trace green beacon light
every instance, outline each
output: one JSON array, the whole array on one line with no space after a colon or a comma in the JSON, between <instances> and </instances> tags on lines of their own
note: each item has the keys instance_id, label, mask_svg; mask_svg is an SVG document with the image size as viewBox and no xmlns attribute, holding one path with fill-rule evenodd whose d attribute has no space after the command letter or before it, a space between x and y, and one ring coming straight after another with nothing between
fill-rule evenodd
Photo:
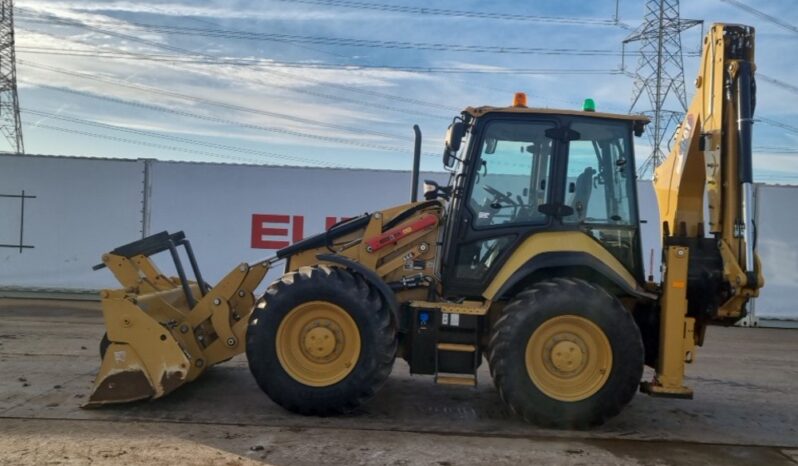
<instances>
[{"instance_id":1,"label":"green beacon light","mask_svg":"<svg viewBox=\"0 0 798 466\"><path fill-rule=\"evenodd\" d=\"M583 106L583 111L588 112L595 112L595 104L594 100L590 98L586 98L584 101Z\"/></svg>"}]
</instances>

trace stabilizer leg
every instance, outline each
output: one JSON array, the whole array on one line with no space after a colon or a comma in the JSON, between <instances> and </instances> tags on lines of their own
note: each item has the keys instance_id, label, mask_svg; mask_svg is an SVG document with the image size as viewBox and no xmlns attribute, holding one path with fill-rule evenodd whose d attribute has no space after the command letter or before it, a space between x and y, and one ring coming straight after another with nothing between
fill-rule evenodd
<instances>
[{"instance_id":1,"label":"stabilizer leg","mask_svg":"<svg viewBox=\"0 0 798 466\"><path fill-rule=\"evenodd\" d=\"M694 331L695 319L686 316L687 310L686 290L688 273L689 251L687 247L669 245L666 249L666 268L663 285L664 289L661 305L659 356L655 378L650 382L641 383L641 391L652 396L683 398L691 399L694 393L691 389L683 385L685 362L692 362L695 346Z\"/></svg>"}]
</instances>

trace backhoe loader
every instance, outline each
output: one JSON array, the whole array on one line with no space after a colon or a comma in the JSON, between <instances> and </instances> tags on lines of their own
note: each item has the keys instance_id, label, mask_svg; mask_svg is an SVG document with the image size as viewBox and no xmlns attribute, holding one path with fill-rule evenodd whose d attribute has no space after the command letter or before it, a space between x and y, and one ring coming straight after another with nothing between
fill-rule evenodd
<instances>
[{"instance_id":1,"label":"backhoe loader","mask_svg":"<svg viewBox=\"0 0 798 466\"><path fill-rule=\"evenodd\" d=\"M213 287L204 282L190 245L182 233L160 233L120 247L104 255L102 264L118 278L123 288L101 292L107 334L101 346L102 362L88 406L162 397L201 375L207 368L244 352L257 385L278 405L304 415L326 415L350 411L373 397L389 376L397 356L406 361L411 374L431 374L437 383L476 386L479 366L486 360L499 395L512 411L533 424L565 428L587 428L617 415L639 390L653 396L693 397L684 383L685 363L690 363L709 323L732 324L745 315L746 304L764 284L757 256L752 212L751 133L754 98L754 30L748 26L715 24L705 38L695 97L677 132L670 155L656 171L654 180L661 217L663 271L661 283L645 278L641 246L633 139L642 135L648 120L645 116L599 113L590 99L582 110L529 109L521 92L510 107L468 107L454 119L446 134L443 164L451 174L448 186L426 181L423 200L417 200L420 135L418 131L410 203L354 217L278 251L273 258L239 265ZM269 269L282 261L285 273L259 298L253 294ZM169 251L178 276L166 277L155 266L150 256ZM657 370L652 380L641 383L644 364ZM183 247L195 279L190 281L179 252Z\"/></svg>"}]
</instances>

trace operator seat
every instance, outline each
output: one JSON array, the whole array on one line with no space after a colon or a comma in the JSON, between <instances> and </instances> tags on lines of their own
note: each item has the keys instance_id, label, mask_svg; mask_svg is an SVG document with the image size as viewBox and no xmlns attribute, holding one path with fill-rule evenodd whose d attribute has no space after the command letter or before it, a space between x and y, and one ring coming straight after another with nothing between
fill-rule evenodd
<instances>
[{"instance_id":1,"label":"operator seat","mask_svg":"<svg viewBox=\"0 0 798 466\"><path fill-rule=\"evenodd\" d=\"M587 167L577 178L575 184L575 191L571 206L574 210L575 218L577 222L582 222L586 217L589 200L592 193L593 183L593 177L596 173L596 170L591 167Z\"/></svg>"}]
</instances>

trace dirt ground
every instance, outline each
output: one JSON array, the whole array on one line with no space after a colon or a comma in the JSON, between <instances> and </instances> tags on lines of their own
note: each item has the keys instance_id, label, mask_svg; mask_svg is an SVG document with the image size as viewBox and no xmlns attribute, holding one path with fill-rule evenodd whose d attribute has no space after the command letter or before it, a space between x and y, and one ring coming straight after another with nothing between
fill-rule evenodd
<instances>
[{"instance_id":1,"label":"dirt ground","mask_svg":"<svg viewBox=\"0 0 798 466\"><path fill-rule=\"evenodd\" d=\"M99 361L97 346L104 329L96 303L0 300L0 464L209 464L230 465L257 464L384 464L388 465L533 464L703 465L708 464L761 465L798 465L798 330L710 328L705 347L698 352L696 362L688 368L688 383L695 391L695 400L658 399L639 394L621 415L595 431L561 431L540 429L517 420L502 406L483 364L478 388L436 386L430 377L410 376L406 365L398 360L390 380L374 400L348 416L325 418L302 417L287 412L271 402L254 384L242 356L212 369L195 382L160 400L92 410L79 409L90 389Z\"/></svg>"}]
</instances>

